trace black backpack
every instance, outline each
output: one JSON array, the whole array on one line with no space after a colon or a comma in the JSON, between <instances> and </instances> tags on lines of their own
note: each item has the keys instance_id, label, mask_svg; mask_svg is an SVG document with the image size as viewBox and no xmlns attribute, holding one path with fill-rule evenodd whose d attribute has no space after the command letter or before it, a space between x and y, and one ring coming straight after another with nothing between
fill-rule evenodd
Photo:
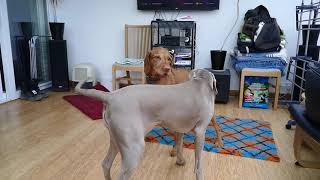
<instances>
[{"instance_id":1,"label":"black backpack","mask_svg":"<svg viewBox=\"0 0 320 180\"><path fill-rule=\"evenodd\" d=\"M260 5L254 9L250 10L245 14L244 23L242 31L238 36L238 47L240 51L245 53L252 52L262 51L266 52L271 51L276 51L281 50L279 46L281 41L281 30L275 18L271 18L269 13L266 7Z\"/></svg>"}]
</instances>

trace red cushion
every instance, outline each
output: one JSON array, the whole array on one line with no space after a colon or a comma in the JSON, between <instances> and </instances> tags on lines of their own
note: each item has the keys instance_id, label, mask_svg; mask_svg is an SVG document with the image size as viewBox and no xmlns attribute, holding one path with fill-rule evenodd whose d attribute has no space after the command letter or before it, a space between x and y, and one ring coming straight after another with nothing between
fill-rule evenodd
<instances>
[{"instance_id":1,"label":"red cushion","mask_svg":"<svg viewBox=\"0 0 320 180\"><path fill-rule=\"evenodd\" d=\"M110 92L108 89L99 83L95 85L94 88L94 89L106 92Z\"/></svg>"},{"instance_id":2,"label":"red cushion","mask_svg":"<svg viewBox=\"0 0 320 180\"><path fill-rule=\"evenodd\" d=\"M63 99L64 99L77 108L93 120L102 119L102 117L103 103L100 101L91 97L80 95L67 95L69 96L64 96ZM94 86L95 89L106 92L110 92L107 88L100 84L98 84Z\"/></svg>"},{"instance_id":3,"label":"red cushion","mask_svg":"<svg viewBox=\"0 0 320 180\"><path fill-rule=\"evenodd\" d=\"M64 96L63 98L71 104L89 117L93 120L101 119L102 118L102 114L103 104L102 102L93 98L81 95L70 95L68 96Z\"/></svg>"}]
</instances>

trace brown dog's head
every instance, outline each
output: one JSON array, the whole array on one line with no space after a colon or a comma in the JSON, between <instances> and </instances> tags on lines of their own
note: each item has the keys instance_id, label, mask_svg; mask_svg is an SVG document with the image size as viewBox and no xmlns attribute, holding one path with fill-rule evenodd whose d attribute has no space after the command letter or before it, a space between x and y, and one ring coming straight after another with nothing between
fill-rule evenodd
<instances>
[{"instance_id":1,"label":"brown dog's head","mask_svg":"<svg viewBox=\"0 0 320 180\"><path fill-rule=\"evenodd\" d=\"M167 49L159 47L155 48L154 48L148 52L144 60L144 71L147 76L153 77L157 77L161 78L162 77L166 77L169 73L171 71L171 67L173 58L172 56Z\"/></svg>"}]
</instances>

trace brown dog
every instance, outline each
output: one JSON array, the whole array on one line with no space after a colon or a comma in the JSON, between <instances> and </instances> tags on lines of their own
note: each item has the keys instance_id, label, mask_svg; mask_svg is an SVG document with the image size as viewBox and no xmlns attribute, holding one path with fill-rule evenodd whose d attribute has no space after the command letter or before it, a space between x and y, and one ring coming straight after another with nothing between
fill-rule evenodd
<instances>
[{"instance_id":1,"label":"brown dog","mask_svg":"<svg viewBox=\"0 0 320 180\"><path fill-rule=\"evenodd\" d=\"M182 83L189 79L189 71L185 69L176 69L172 68L173 62L173 57L167 49L159 47L156 48L154 48L148 52L144 60L144 71L146 75L148 84L149 83L163 85L170 85ZM211 121L217 133L216 146L221 148L223 146L221 129L213 117ZM177 151L176 147L175 145L171 152L171 156L175 156ZM175 143L179 136L182 136L175 132ZM178 164L183 166L184 163Z\"/></svg>"},{"instance_id":2,"label":"brown dog","mask_svg":"<svg viewBox=\"0 0 320 180\"><path fill-rule=\"evenodd\" d=\"M188 71L184 69L173 69L172 66L173 62L173 58L172 56L167 49L159 47L153 49L149 51L145 58L144 63L144 70L147 77L149 81L154 84L168 85L177 84L187 81L189 78L189 71Z\"/></svg>"}]
</instances>

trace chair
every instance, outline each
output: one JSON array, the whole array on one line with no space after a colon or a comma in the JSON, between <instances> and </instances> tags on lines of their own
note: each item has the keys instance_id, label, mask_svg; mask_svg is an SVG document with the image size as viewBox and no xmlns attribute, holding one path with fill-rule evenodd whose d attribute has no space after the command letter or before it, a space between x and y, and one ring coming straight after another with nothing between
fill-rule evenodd
<instances>
[{"instance_id":1,"label":"chair","mask_svg":"<svg viewBox=\"0 0 320 180\"><path fill-rule=\"evenodd\" d=\"M312 168L320 168L320 154L319 156L320 150L320 126L314 123L307 117L306 116L306 110L304 106L296 104L293 104L289 106L289 110L293 118L297 123L294 139L294 154L297 160L296 165L299 165L303 167ZM306 153L302 154L305 149L303 148L303 144L305 144L311 148L315 153L316 151L316 157L311 156L306 158L306 156L301 156L306 154L309 156L312 154L309 150L308 153Z\"/></svg>"},{"instance_id":2,"label":"chair","mask_svg":"<svg viewBox=\"0 0 320 180\"><path fill-rule=\"evenodd\" d=\"M142 59L144 58L151 46L150 47L151 37L151 30L150 25L127 25L126 23L125 28L125 58ZM133 80L134 81L138 80L141 81L143 85L145 82L145 77L143 64L137 65L125 65L114 63L112 69L112 76L113 90L117 90L117 82L125 80L125 82L126 80L128 85L131 85ZM141 78L134 78L131 76L131 72L138 72L142 74ZM119 71L124 71L126 72L126 76L122 77L116 77L116 72Z\"/></svg>"}]
</instances>

